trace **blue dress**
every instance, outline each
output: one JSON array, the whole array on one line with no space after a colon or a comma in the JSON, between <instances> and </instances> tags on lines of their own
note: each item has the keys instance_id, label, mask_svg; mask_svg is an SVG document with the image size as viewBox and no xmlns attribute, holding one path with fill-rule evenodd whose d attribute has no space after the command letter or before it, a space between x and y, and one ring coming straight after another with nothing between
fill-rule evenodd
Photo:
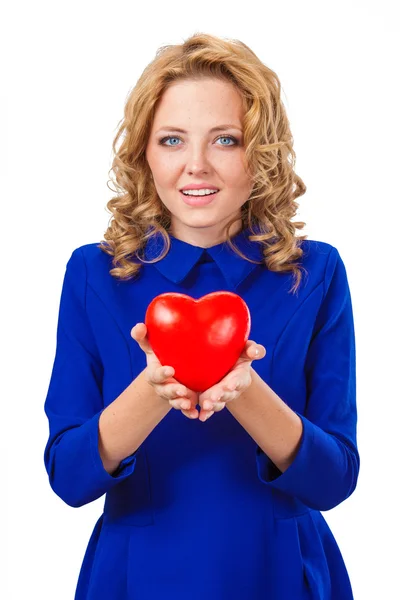
<instances>
[{"instance_id":1,"label":"blue dress","mask_svg":"<svg viewBox=\"0 0 400 600\"><path fill-rule=\"evenodd\" d=\"M360 461L356 439L357 412L356 405L355 342L351 297L345 267L337 249L328 243L306 240L301 242L304 252L302 263L307 272L296 295L289 293L293 274L270 272L265 266L241 259L224 243L205 249L184 242L171 235L171 250L160 262L144 265L137 280L121 281L110 276L111 258L92 242L74 250L67 264L60 301L55 357L45 404L50 431L43 457L52 490L70 507L80 507L105 495L104 509L94 526L77 580L75 600L353 600L349 575L337 543L321 512L336 507L353 493L358 479ZM103 467L98 450L98 421L102 412L146 366L145 354L130 336L131 327L144 320L147 307L155 296L165 292L179 292L197 298L220 289L235 292L247 302L253 320L249 338L266 347L266 357L252 363L255 372L300 416L303 426L302 442L291 466L283 474L226 408L205 422L189 419L173 407L132 455L125 458L111 476ZM261 244L248 241L248 229L234 236L234 242L248 258L260 262L262 255ZM159 255L164 245L160 234L146 245L144 257L149 261Z\"/></svg>"}]
</instances>

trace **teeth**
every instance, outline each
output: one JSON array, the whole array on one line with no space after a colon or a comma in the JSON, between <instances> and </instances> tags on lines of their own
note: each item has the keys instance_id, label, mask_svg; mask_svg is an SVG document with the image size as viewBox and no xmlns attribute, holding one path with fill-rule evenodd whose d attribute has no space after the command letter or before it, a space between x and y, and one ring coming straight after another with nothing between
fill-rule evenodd
<instances>
[{"instance_id":1,"label":"teeth","mask_svg":"<svg viewBox=\"0 0 400 600\"><path fill-rule=\"evenodd\" d=\"M191 195L200 196L212 194L217 192L218 190L205 189L202 189L198 190L183 190L183 193L186 195Z\"/></svg>"}]
</instances>

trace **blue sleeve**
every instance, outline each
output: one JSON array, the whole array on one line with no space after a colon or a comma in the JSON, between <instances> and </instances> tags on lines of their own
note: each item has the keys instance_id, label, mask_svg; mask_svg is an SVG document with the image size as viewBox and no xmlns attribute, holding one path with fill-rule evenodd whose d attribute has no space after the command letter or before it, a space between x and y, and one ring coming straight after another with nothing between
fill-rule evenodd
<instances>
[{"instance_id":1,"label":"blue sleeve","mask_svg":"<svg viewBox=\"0 0 400 600\"><path fill-rule=\"evenodd\" d=\"M51 488L64 502L73 507L79 507L99 498L115 485L133 473L136 462L136 452L124 459L113 474L109 474L104 468L99 452L98 441L98 422L104 407L102 396L102 383L103 367L85 308L86 282L86 269L85 260L81 249L77 248L72 254L66 266L59 308L55 357L44 408L49 424L49 435L44 454L44 461Z\"/></svg>"},{"instance_id":2,"label":"blue sleeve","mask_svg":"<svg viewBox=\"0 0 400 600\"><path fill-rule=\"evenodd\" d=\"M258 475L262 482L296 497L311 509L323 511L332 509L350 496L356 487L360 465L360 459L357 447L356 434L357 419L356 390L355 336L351 298L345 267L337 249L333 247L329 255L325 273L323 298L316 319L306 358L305 371L307 386L307 400L304 415L296 412L302 421L303 431L299 448L292 464L283 473L272 463L261 449L257 446L256 455Z\"/></svg>"}]
</instances>

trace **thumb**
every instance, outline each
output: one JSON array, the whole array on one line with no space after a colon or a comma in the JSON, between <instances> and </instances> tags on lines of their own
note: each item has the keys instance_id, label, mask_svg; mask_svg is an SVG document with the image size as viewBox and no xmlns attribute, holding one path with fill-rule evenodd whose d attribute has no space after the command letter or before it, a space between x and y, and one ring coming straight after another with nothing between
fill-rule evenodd
<instances>
[{"instance_id":1,"label":"thumb","mask_svg":"<svg viewBox=\"0 0 400 600\"><path fill-rule=\"evenodd\" d=\"M131 336L138 344L143 351L147 354L154 354L150 344L147 337L147 326L143 323L137 323L131 330Z\"/></svg>"}]
</instances>

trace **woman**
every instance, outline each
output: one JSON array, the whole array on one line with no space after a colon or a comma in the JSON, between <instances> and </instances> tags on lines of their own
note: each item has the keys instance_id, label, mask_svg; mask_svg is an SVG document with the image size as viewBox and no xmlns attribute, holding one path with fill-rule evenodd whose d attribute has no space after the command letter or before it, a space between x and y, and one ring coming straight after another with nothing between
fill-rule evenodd
<instances>
[{"instance_id":1,"label":"woman","mask_svg":"<svg viewBox=\"0 0 400 600\"><path fill-rule=\"evenodd\" d=\"M107 203L113 217L101 243L86 244L74 250L67 264L60 304L55 361L45 405L50 431L44 459L52 490L70 506L80 507L106 494L104 510L93 530L80 571L75 600L128 599L255 600L352 599L351 584L337 543L320 511L332 509L351 495L356 486L360 463L356 439L355 339L351 300L345 267L336 247L294 235L305 223L291 221L299 205L294 201L307 190L295 171L292 138L276 74L263 64L245 44L198 33L180 45L163 47L142 75L126 102L124 118L114 142L113 168L120 193ZM234 368L213 387L198 394L178 382L153 353L144 323L146 310L152 299L163 292L179 292L198 298L219 289L234 292L246 301L252 318L251 338Z\"/></svg>"}]
</instances>

